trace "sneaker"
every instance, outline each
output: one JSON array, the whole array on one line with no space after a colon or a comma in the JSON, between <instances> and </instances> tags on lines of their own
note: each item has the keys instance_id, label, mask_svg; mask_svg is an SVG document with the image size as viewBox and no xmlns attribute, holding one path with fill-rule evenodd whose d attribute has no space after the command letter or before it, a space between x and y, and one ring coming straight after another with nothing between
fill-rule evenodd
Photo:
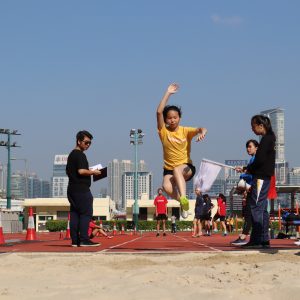
<instances>
[{"instance_id":1,"label":"sneaker","mask_svg":"<svg viewBox=\"0 0 300 300\"><path fill-rule=\"evenodd\" d=\"M75 247L79 247L81 246L77 244L73 244L70 246Z\"/></svg>"},{"instance_id":2,"label":"sneaker","mask_svg":"<svg viewBox=\"0 0 300 300\"><path fill-rule=\"evenodd\" d=\"M241 246L241 248L246 249L261 249L265 247L261 244L253 243L254 242L249 242Z\"/></svg>"},{"instance_id":3,"label":"sneaker","mask_svg":"<svg viewBox=\"0 0 300 300\"><path fill-rule=\"evenodd\" d=\"M218 233L218 229L214 229L213 231L214 233Z\"/></svg>"},{"instance_id":4,"label":"sneaker","mask_svg":"<svg viewBox=\"0 0 300 300\"><path fill-rule=\"evenodd\" d=\"M187 197L185 196L181 196L179 200L182 210L187 211L189 210L189 202Z\"/></svg>"},{"instance_id":5,"label":"sneaker","mask_svg":"<svg viewBox=\"0 0 300 300\"><path fill-rule=\"evenodd\" d=\"M227 236L228 234L229 233L225 232L224 231L223 236Z\"/></svg>"},{"instance_id":6,"label":"sneaker","mask_svg":"<svg viewBox=\"0 0 300 300\"><path fill-rule=\"evenodd\" d=\"M270 242L268 241L263 242L261 243L262 247L266 249L270 248Z\"/></svg>"},{"instance_id":7,"label":"sneaker","mask_svg":"<svg viewBox=\"0 0 300 300\"><path fill-rule=\"evenodd\" d=\"M164 231L163 236L166 236L166 233Z\"/></svg>"},{"instance_id":8,"label":"sneaker","mask_svg":"<svg viewBox=\"0 0 300 300\"><path fill-rule=\"evenodd\" d=\"M189 211L181 210L181 217L184 219L188 218L189 213L187 212Z\"/></svg>"},{"instance_id":9,"label":"sneaker","mask_svg":"<svg viewBox=\"0 0 300 300\"><path fill-rule=\"evenodd\" d=\"M92 247L99 246L102 244L94 242L90 240L90 241L85 242L81 242L80 245L82 247Z\"/></svg>"},{"instance_id":10,"label":"sneaker","mask_svg":"<svg viewBox=\"0 0 300 300\"><path fill-rule=\"evenodd\" d=\"M157 232L156 237L159 237L161 235L158 233Z\"/></svg>"},{"instance_id":11,"label":"sneaker","mask_svg":"<svg viewBox=\"0 0 300 300\"><path fill-rule=\"evenodd\" d=\"M246 241L246 239L241 239L239 236L239 238L232 242L231 243L232 245L239 246L245 245L249 242Z\"/></svg>"},{"instance_id":12,"label":"sneaker","mask_svg":"<svg viewBox=\"0 0 300 300\"><path fill-rule=\"evenodd\" d=\"M293 243L296 244L294 245L300 246L300 240L297 241Z\"/></svg>"}]
</instances>

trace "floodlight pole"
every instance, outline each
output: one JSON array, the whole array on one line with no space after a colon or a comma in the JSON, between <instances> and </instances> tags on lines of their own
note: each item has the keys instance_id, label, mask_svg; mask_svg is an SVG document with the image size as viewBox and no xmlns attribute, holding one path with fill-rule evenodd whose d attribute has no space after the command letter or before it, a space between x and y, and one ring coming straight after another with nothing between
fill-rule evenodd
<instances>
[{"instance_id":1,"label":"floodlight pole","mask_svg":"<svg viewBox=\"0 0 300 300\"><path fill-rule=\"evenodd\" d=\"M11 135L21 135L17 133L17 130L4 129L0 129L0 134L6 134L7 136L7 141L8 142L0 141L0 146L4 146L7 148L8 152L7 172L7 185L6 190L7 204L6 208L9 209L11 209L11 147L19 147L21 146L17 146L16 143L11 144Z\"/></svg>"},{"instance_id":2,"label":"floodlight pole","mask_svg":"<svg viewBox=\"0 0 300 300\"><path fill-rule=\"evenodd\" d=\"M133 215L133 219L136 230L138 230L138 217L139 213L138 196L138 149L137 149L139 144L142 144L142 139L144 135L141 129L131 129L130 131L130 135L131 141L130 139L130 144L133 144L135 148L134 170L134 198Z\"/></svg>"}]
</instances>

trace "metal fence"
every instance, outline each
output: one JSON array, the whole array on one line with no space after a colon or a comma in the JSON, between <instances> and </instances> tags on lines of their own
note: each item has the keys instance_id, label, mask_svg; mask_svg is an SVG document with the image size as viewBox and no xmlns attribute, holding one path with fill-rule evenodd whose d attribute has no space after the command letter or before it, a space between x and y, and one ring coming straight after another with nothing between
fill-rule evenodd
<instances>
[{"instance_id":1,"label":"metal fence","mask_svg":"<svg viewBox=\"0 0 300 300\"><path fill-rule=\"evenodd\" d=\"M2 220L3 232L6 233L17 233L22 232L23 228L23 223L21 221L15 220Z\"/></svg>"}]
</instances>

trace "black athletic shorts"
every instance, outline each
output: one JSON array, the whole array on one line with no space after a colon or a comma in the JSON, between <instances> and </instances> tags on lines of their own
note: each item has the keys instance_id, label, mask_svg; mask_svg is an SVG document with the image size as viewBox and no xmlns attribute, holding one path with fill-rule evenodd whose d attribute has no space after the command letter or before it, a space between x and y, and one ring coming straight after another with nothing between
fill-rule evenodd
<instances>
[{"instance_id":1,"label":"black athletic shorts","mask_svg":"<svg viewBox=\"0 0 300 300\"><path fill-rule=\"evenodd\" d=\"M225 216L221 216L217 214L213 217L214 222L215 221L218 219L220 219L220 221L225 221Z\"/></svg>"},{"instance_id":2,"label":"black athletic shorts","mask_svg":"<svg viewBox=\"0 0 300 300\"><path fill-rule=\"evenodd\" d=\"M211 213L207 214L201 216L201 221L210 221L211 219Z\"/></svg>"},{"instance_id":3,"label":"black athletic shorts","mask_svg":"<svg viewBox=\"0 0 300 300\"><path fill-rule=\"evenodd\" d=\"M192 174L189 179L185 180L187 181L190 181L192 179L196 172L196 169L194 165L187 163L189 164L185 164L191 169L192 173ZM163 176L168 175L173 175L173 170L164 169L163 172Z\"/></svg>"},{"instance_id":4,"label":"black athletic shorts","mask_svg":"<svg viewBox=\"0 0 300 300\"><path fill-rule=\"evenodd\" d=\"M167 220L168 218L166 214L159 214L156 216L156 220Z\"/></svg>"}]
</instances>

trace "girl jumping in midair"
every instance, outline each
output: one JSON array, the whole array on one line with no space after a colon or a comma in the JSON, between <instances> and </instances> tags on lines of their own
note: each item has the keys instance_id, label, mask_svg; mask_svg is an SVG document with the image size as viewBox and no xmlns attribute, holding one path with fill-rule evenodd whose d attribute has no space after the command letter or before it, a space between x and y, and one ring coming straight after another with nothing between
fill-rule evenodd
<instances>
[{"instance_id":1,"label":"girl jumping in midair","mask_svg":"<svg viewBox=\"0 0 300 300\"><path fill-rule=\"evenodd\" d=\"M197 136L196 141L200 141L204 139L207 132L207 128L197 128L180 126L181 117L182 113L180 107L172 105L167 105L170 96L178 91L179 87L177 83L172 83L168 88L158 106L157 111L157 126L159 135L163 148L164 167L163 176L163 188L168 195L180 202L182 217L188 218L189 202L186 193L186 181L191 180L194 175L196 170L192 163L190 156L192 138Z\"/></svg>"}]
</instances>

